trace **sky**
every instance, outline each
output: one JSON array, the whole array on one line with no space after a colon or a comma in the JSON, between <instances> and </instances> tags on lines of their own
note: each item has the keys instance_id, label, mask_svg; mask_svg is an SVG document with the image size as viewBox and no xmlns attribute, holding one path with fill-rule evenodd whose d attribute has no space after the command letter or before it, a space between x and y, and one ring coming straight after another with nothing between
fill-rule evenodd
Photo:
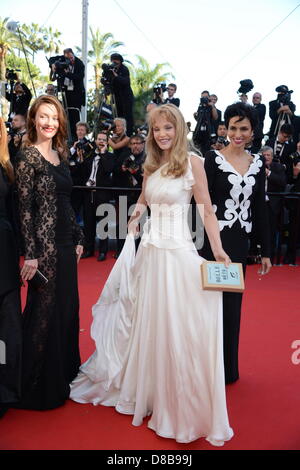
<instances>
[{"instance_id":1,"label":"sky","mask_svg":"<svg viewBox=\"0 0 300 470\"><path fill-rule=\"evenodd\" d=\"M170 63L170 70L178 87L177 94L181 101L181 109L187 121L195 125L193 114L197 109L201 91L206 89L218 96L217 107L224 112L226 106L239 99L237 92L240 80L251 79L255 87L248 94L250 103L254 92L261 92L263 97L262 102L268 106L268 102L276 98L275 87L284 84L294 91L291 99L296 105L296 114L300 114L300 62L298 58L300 18L300 2L296 0L253 0L249 2L234 0L152 0L148 2L141 0L89 0L88 14L89 26L102 32L112 32L114 39L125 43L119 52L132 62L136 62L136 55L141 55L147 59L151 65L166 62ZM50 26L62 32L63 48L81 46L82 14L82 0L54 0L47 3L40 0L1 0L1 17L29 24L33 22L41 25ZM46 59L39 53L37 63L43 74L48 74L49 68ZM265 132L269 131L269 118L265 122ZM88 79L93 72L88 68Z\"/></svg>"}]
</instances>

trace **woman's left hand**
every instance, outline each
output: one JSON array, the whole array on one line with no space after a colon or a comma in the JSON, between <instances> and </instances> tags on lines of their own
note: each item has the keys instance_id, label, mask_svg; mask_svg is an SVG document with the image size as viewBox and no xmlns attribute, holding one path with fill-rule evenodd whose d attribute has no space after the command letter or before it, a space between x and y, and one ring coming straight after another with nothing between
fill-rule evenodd
<instances>
[{"instance_id":1,"label":"woman's left hand","mask_svg":"<svg viewBox=\"0 0 300 470\"><path fill-rule=\"evenodd\" d=\"M271 258L262 257L261 262L261 267L259 271L257 272L261 275L267 274L270 270L272 266L270 259Z\"/></svg>"},{"instance_id":2,"label":"woman's left hand","mask_svg":"<svg viewBox=\"0 0 300 470\"><path fill-rule=\"evenodd\" d=\"M81 245L77 245L75 249L77 257L77 263L78 263L80 259L83 252L83 246Z\"/></svg>"}]
</instances>

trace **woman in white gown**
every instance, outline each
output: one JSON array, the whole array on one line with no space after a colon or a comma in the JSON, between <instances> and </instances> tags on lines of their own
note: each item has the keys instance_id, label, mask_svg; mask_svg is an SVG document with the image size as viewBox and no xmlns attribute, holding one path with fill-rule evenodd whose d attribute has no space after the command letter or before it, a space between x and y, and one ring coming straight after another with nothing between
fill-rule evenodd
<instances>
[{"instance_id":1,"label":"woman in white gown","mask_svg":"<svg viewBox=\"0 0 300 470\"><path fill-rule=\"evenodd\" d=\"M81 371L71 385L71 399L80 403L90 403L116 407L117 412L134 415L132 425L141 425L145 416L152 415L147 426L161 436L185 443L204 437L213 445L222 445L233 436L233 432L229 425L226 404L223 359L222 306L222 292L204 291L201 286L200 267L203 260L198 254L192 241L187 222L188 207L193 193L197 204L204 205L204 223L216 260L229 264L229 258L222 248L217 220L211 205L202 159L197 156L188 154L185 121L179 109L169 104L158 107L150 112L144 182L142 192L129 223L129 232L122 253L111 272L97 303L93 308L93 322L91 331L96 347L94 354L81 367ZM138 231L138 223L148 204L151 210L151 219L146 222L142 239L136 256L133 234Z\"/></svg>"}]
</instances>

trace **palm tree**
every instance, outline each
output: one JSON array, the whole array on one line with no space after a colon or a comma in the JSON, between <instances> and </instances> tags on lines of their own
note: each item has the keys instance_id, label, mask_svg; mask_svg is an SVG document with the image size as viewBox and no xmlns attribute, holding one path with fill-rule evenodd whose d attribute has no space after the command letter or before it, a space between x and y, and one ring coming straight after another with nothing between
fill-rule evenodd
<instances>
[{"instance_id":1,"label":"palm tree","mask_svg":"<svg viewBox=\"0 0 300 470\"><path fill-rule=\"evenodd\" d=\"M130 67L131 81L131 85L135 96L134 109L134 119L137 124L141 124L144 122L145 110L146 107L153 97L153 89L156 84L169 81L175 78L171 72L166 72L163 70L171 65L167 63L162 63L156 64L153 68L144 57L137 55L137 66Z\"/></svg>"},{"instance_id":2,"label":"palm tree","mask_svg":"<svg viewBox=\"0 0 300 470\"><path fill-rule=\"evenodd\" d=\"M16 35L9 31L7 27L8 18L3 18L5 19L0 18L0 81L6 81L6 58L8 53L13 51L13 49L19 47L19 41ZM3 117L6 117L8 112L8 102L1 96L1 113Z\"/></svg>"},{"instance_id":3,"label":"palm tree","mask_svg":"<svg viewBox=\"0 0 300 470\"><path fill-rule=\"evenodd\" d=\"M34 55L40 50L45 50L47 46L44 39L45 34L45 30L35 23L31 23L30 25L23 24L20 29L20 34L24 33L26 47L28 47L31 52L32 60L34 64Z\"/></svg>"},{"instance_id":4,"label":"palm tree","mask_svg":"<svg viewBox=\"0 0 300 470\"><path fill-rule=\"evenodd\" d=\"M0 80L5 82L6 66L6 57L8 52L13 52L13 49L19 47L19 41L17 37L11 32L7 28L8 17L2 20L0 17Z\"/></svg>"},{"instance_id":5,"label":"palm tree","mask_svg":"<svg viewBox=\"0 0 300 470\"><path fill-rule=\"evenodd\" d=\"M115 41L113 37L112 33L107 33L101 34L99 27L95 32L91 27L90 29L91 38L90 39L91 49L88 53L89 61L94 69L95 91L95 105L97 109L100 103L101 73L101 67L104 62L109 61L112 53L116 51L119 47L124 45L124 43L119 41Z\"/></svg>"},{"instance_id":6,"label":"palm tree","mask_svg":"<svg viewBox=\"0 0 300 470\"><path fill-rule=\"evenodd\" d=\"M57 30L52 29L51 25L49 28L43 28L42 33L43 31L43 39L45 43L44 50L44 52L50 54L50 55L59 53L62 43L59 37L63 34Z\"/></svg>"}]
</instances>

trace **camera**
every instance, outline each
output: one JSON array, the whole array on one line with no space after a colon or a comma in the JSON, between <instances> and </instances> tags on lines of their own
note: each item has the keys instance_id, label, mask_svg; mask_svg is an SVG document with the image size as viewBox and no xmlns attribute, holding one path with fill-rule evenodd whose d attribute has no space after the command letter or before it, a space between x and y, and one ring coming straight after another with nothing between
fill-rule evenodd
<instances>
[{"instance_id":1,"label":"camera","mask_svg":"<svg viewBox=\"0 0 300 470\"><path fill-rule=\"evenodd\" d=\"M166 83L159 83L155 85L153 89L154 97L153 102L157 104L162 104L161 93L164 93L167 89Z\"/></svg>"},{"instance_id":2,"label":"camera","mask_svg":"<svg viewBox=\"0 0 300 470\"><path fill-rule=\"evenodd\" d=\"M17 133L13 127L12 128L12 123L7 121L6 120L5 124L7 131L7 135L12 137L16 135Z\"/></svg>"},{"instance_id":3,"label":"camera","mask_svg":"<svg viewBox=\"0 0 300 470\"><path fill-rule=\"evenodd\" d=\"M291 99L291 94L288 92L284 94L279 94L278 97L278 101L284 105L288 105L290 103Z\"/></svg>"},{"instance_id":4,"label":"camera","mask_svg":"<svg viewBox=\"0 0 300 470\"><path fill-rule=\"evenodd\" d=\"M200 105L203 106L208 106L208 105L210 101L209 97L205 96L203 97L201 97L200 100Z\"/></svg>"},{"instance_id":5,"label":"camera","mask_svg":"<svg viewBox=\"0 0 300 470\"><path fill-rule=\"evenodd\" d=\"M68 68L71 63L71 61L63 56L58 60L54 62L54 63L56 70L57 73L60 74L64 73L65 69Z\"/></svg>"},{"instance_id":6,"label":"camera","mask_svg":"<svg viewBox=\"0 0 300 470\"><path fill-rule=\"evenodd\" d=\"M5 122L5 125L7 129L7 135L13 138L13 137L17 136L21 136L25 133L21 132L20 132L12 127L12 123L10 122Z\"/></svg>"},{"instance_id":7,"label":"camera","mask_svg":"<svg viewBox=\"0 0 300 470\"><path fill-rule=\"evenodd\" d=\"M226 141L226 138L222 136L218 136L216 142L217 143L219 143L225 145Z\"/></svg>"},{"instance_id":8,"label":"camera","mask_svg":"<svg viewBox=\"0 0 300 470\"><path fill-rule=\"evenodd\" d=\"M69 59L64 56L52 56L54 57L50 57L48 61L49 62L49 66L55 65L55 71L54 73L59 77L60 77L64 76L65 72L65 69L67 69L71 63L70 59Z\"/></svg>"},{"instance_id":9,"label":"camera","mask_svg":"<svg viewBox=\"0 0 300 470\"><path fill-rule=\"evenodd\" d=\"M161 91L164 92L168 89L167 88L166 83L158 83L158 85L157 83L153 89L153 92L159 94L160 94Z\"/></svg>"},{"instance_id":10,"label":"camera","mask_svg":"<svg viewBox=\"0 0 300 470\"><path fill-rule=\"evenodd\" d=\"M136 163L134 155L131 154L130 156L125 159L122 165L123 166L128 170L128 169L137 170L139 169L139 164Z\"/></svg>"},{"instance_id":11,"label":"camera","mask_svg":"<svg viewBox=\"0 0 300 470\"><path fill-rule=\"evenodd\" d=\"M21 70L19 69L15 69L17 70L11 69L6 69L6 71L5 78L10 81L17 81L19 80L18 76L16 72Z\"/></svg>"},{"instance_id":12,"label":"camera","mask_svg":"<svg viewBox=\"0 0 300 470\"><path fill-rule=\"evenodd\" d=\"M253 89L254 85L252 81L253 80L247 79L243 80L242 80L239 82L241 86L240 87L237 92L237 93L246 94Z\"/></svg>"},{"instance_id":13,"label":"camera","mask_svg":"<svg viewBox=\"0 0 300 470\"><path fill-rule=\"evenodd\" d=\"M76 150L84 151L83 152L85 155L93 150L94 150L94 145L90 141L85 138L81 139L80 139L78 143L76 145Z\"/></svg>"},{"instance_id":14,"label":"camera","mask_svg":"<svg viewBox=\"0 0 300 470\"><path fill-rule=\"evenodd\" d=\"M101 82L103 85L107 85L110 84L114 76L112 72L112 71L116 69L116 64L114 63L108 64L104 63L101 65L102 69L102 75Z\"/></svg>"}]
</instances>

